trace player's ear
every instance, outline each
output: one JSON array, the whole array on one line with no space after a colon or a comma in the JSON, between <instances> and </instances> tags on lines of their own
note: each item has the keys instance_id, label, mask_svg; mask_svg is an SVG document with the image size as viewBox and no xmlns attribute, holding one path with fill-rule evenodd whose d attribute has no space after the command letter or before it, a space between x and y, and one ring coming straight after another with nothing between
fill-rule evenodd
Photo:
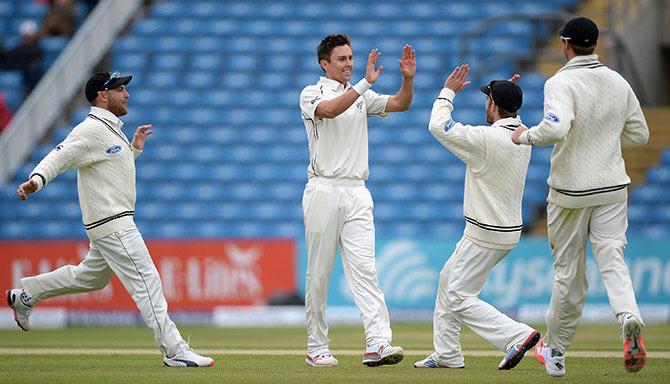
<instances>
[{"instance_id":1,"label":"player's ear","mask_svg":"<svg viewBox=\"0 0 670 384\"><path fill-rule=\"evenodd\" d=\"M326 71L327 66L330 64L327 59L322 59L319 61L320 67L321 65L322 70Z\"/></svg>"}]
</instances>

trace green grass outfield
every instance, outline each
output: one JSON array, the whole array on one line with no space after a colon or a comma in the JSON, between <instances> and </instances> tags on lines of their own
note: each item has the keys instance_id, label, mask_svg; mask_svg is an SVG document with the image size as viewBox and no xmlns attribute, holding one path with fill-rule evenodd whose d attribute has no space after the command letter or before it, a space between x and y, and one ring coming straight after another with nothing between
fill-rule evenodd
<instances>
[{"instance_id":1,"label":"green grass outfield","mask_svg":"<svg viewBox=\"0 0 670 384\"><path fill-rule=\"evenodd\" d=\"M562 381L568 383L670 383L670 325L646 327L644 332L646 345L651 356L646 367L637 374L627 373L623 367L618 327L614 325L581 325L567 357L567 375L563 378L549 378L531 353L512 371L500 371L496 368L502 356L492 346L468 330L463 329L462 340L466 369L414 369L411 364L432 349L432 329L430 324L394 324L394 344L402 346L406 352L406 358L399 365L370 368L362 365L363 337L361 328L340 326L331 328L332 349L340 363L338 367L317 369L304 364L305 332L304 328L268 328L230 329L181 327L182 334L190 339L193 349L211 354L217 360L214 368L178 369L164 367L150 331L145 328L73 328L62 330L34 330L26 333L18 330L0 330L0 383L170 383L324 383L485 383L533 383Z\"/></svg>"}]
</instances>

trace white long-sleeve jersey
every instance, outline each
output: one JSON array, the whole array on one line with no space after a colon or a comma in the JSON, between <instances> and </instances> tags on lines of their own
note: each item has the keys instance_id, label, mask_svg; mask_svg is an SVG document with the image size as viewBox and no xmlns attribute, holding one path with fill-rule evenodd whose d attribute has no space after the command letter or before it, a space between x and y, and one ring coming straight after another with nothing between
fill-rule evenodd
<instances>
[{"instance_id":1,"label":"white long-sleeve jersey","mask_svg":"<svg viewBox=\"0 0 670 384\"><path fill-rule=\"evenodd\" d=\"M522 134L520 138L521 143L541 146L554 145L551 160L551 169L548 181L550 188L548 201L566 208L576 208L620 202L627 200L627 187L630 182L621 152L621 148L643 145L648 141L649 131L638 100L630 86L622 76L600 63L596 54L575 57L546 82L544 92L544 119L538 124Z\"/></svg>"},{"instance_id":2,"label":"white long-sleeve jersey","mask_svg":"<svg viewBox=\"0 0 670 384\"><path fill-rule=\"evenodd\" d=\"M74 128L64 140L43 159L30 174L30 178L38 183L38 190L45 186L58 175L68 169L77 169L78 196L82 214L84 227L89 238L95 240L119 230L134 226L133 218L136 200L135 177L135 159L141 152L133 147L121 130L123 123L112 113L104 109L92 107L89 116Z\"/></svg>"},{"instance_id":3,"label":"white long-sleeve jersey","mask_svg":"<svg viewBox=\"0 0 670 384\"><path fill-rule=\"evenodd\" d=\"M496 249L511 249L518 243L522 228L522 198L527 170L531 154L531 148L527 146L518 146L512 143L511 139L513 132L521 123L519 118L510 118L500 119L490 126L469 126L452 120L451 115L455 93L447 88L443 88L433 106L429 126L430 133L447 149L466 163L466 170L463 208L466 224L464 235L473 242L484 247Z\"/></svg>"}]
</instances>

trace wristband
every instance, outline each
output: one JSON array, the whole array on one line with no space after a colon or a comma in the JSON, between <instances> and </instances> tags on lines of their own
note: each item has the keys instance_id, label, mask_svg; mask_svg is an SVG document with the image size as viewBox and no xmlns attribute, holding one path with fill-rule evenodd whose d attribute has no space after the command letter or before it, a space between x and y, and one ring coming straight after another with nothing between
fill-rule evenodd
<instances>
[{"instance_id":1,"label":"wristband","mask_svg":"<svg viewBox=\"0 0 670 384\"><path fill-rule=\"evenodd\" d=\"M371 84L364 78L362 78L357 84L352 87L357 94L362 95L373 86Z\"/></svg>"}]
</instances>

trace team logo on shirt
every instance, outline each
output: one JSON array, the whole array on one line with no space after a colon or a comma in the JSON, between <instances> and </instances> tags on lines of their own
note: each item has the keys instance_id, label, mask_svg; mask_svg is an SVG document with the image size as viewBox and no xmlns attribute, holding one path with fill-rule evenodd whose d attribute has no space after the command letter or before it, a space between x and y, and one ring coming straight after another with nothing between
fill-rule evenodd
<instances>
[{"instance_id":1,"label":"team logo on shirt","mask_svg":"<svg viewBox=\"0 0 670 384\"><path fill-rule=\"evenodd\" d=\"M551 122L555 123L559 123L560 122L560 118L555 114L551 112L549 112L545 115L544 119Z\"/></svg>"},{"instance_id":2,"label":"team logo on shirt","mask_svg":"<svg viewBox=\"0 0 670 384\"><path fill-rule=\"evenodd\" d=\"M360 100L356 105L357 110L360 112L364 111L363 110L363 100Z\"/></svg>"},{"instance_id":3,"label":"team logo on shirt","mask_svg":"<svg viewBox=\"0 0 670 384\"><path fill-rule=\"evenodd\" d=\"M60 143L56 148L55 146L55 150L58 151L62 149L63 147L62 143L61 145Z\"/></svg>"},{"instance_id":4,"label":"team logo on shirt","mask_svg":"<svg viewBox=\"0 0 670 384\"><path fill-rule=\"evenodd\" d=\"M107 149L106 152L108 155L112 155L117 153L121 151L122 149L122 147L118 145L116 145Z\"/></svg>"}]
</instances>

